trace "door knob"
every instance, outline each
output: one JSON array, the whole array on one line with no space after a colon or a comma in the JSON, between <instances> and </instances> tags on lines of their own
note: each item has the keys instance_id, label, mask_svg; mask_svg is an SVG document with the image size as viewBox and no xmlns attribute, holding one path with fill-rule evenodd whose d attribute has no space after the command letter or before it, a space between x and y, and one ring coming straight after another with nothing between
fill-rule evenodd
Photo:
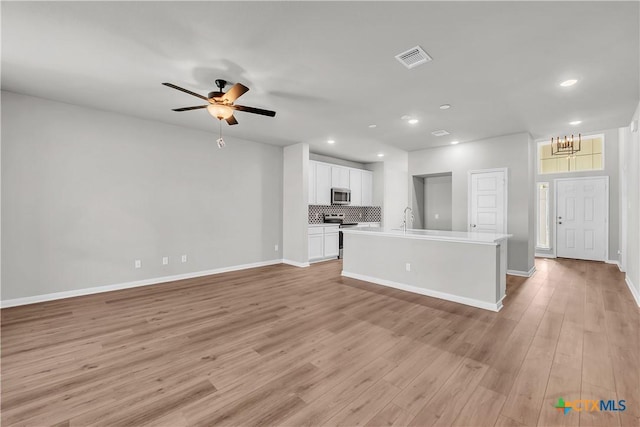
<instances>
[{"instance_id":1,"label":"door knob","mask_svg":"<svg viewBox=\"0 0 640 427\"><path fill-rule=\"evenodd\" d=\"M561 225L562 223L562 221L560 221L557 223Z\"/></svg>"},{"instance_id":2,"label":"door knob","mask_svg":"<svg viewBox=\"0 0 640 427\"><path fill-rule=\"evenodd\" d=\"M476 228L476 224L472 224L472 228Z\"/></svg>"}]
</instances>

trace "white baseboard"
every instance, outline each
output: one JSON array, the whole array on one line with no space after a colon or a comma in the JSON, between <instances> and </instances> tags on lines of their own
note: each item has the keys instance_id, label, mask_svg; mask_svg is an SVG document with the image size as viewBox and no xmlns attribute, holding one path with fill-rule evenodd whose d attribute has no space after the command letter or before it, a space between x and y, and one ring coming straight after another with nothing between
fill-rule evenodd
<instances>
[{"instance_id":1,"label":"white baseboard","mask_svg":"<svg viewBox=\"0 0 640 427\"><path fill-rule=\"evenodd\" d=\"M531 277L535 274L536 270L535 266L533 266L529 271L509 270L506 271L506 274L515 276L526 277Z\"/></svg>"},{"instance_id":2,"label":"white baseboard","mask_svg":"<svg viewBox=\"0 0 640 427\"><path fill-rule=\"evenodd\" d=\"M554 259L557 257L553 254L543 253L535 253L535 257L538 258L545 258Z\"/></svg>"},{"instance_id":3,"label":"white baseboard","mask_svg":"<svg viewBox=\"0 0 640 427\"><path fill-rule=\"evenodd\" d=\"M304 267L308 267L310 266L309 262L303 263L291 260L285 259L284 260L283 258L282 263L289 265L293 265L292 266L304 268Z\"/></svg>"},{"instance_id":4,"label":"white baseboard","mask_svg":"<svg viewBox=\"0 0 640 427\"><path fill-rule=\"evenodd\" d=\"M31 304L61 299L132 288L146 286L163 283L223 273L283 263L281 259L265 261L240 265L225 267L209 270L154 278L117 284L60 292L33 296L0 301L0 307L5 308Z\"/></svg>"},{"instance_id":5,"label":"white baseboard","mask_svg":"<svg viewBox=\"0 0 640 427\"><path fill-rule=\"evenodd\" d=\"M637 304L640 308L640 294L631 281L628 275L625 276L625 281Z\"/></svg>"},{"instance_id":6,"label":"white baseboard","mask_svg":"<svg viewBox=\"0 0 640 427\"><path fill-rule=\"evenodd\" d=\"M620 271L622 271L621 265L619 261L617 260L606 260L605 263L610 264L618 265L617 266Z\"/></svg>"},{"instance_id":7,"label":"white baseboard","mask_svg":"<svg viewBox=\"0 0 640 427\"><path fill-rule=\"evenodd\" d=\"M491 303L478 300L437 291L418 287L393 281L372 277L355 273L347 272L343 270L342 272L342 276L356 279L373 283L427 296L441 299L463 304L491 311L498 312L502 307L502 299L496 303Z\"/></svg>"}]
</instances>

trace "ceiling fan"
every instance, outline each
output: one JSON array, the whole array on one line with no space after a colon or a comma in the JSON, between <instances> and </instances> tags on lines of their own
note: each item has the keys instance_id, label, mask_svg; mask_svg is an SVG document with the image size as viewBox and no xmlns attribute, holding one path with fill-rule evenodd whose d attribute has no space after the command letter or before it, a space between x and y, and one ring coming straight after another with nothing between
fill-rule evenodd
<instances>
[{"instance_id":1,"label":"ceiling fan","mask_svg":"<svg viewBox=\"0 0 640 427\"><path fill-rule=\"evenodd\" d=\"M228 81L218 78L215 82L218 90L209 93L207 97L180 87L170 83L161 83L164 85L197 97L209 102L206 105L178 108L172 110L179 112L206 108L210 115L220 120L224 120L230 125L236 125L238 123L233 114L234 110L274 117L276 112L268 110L234 104L234 101L247 92L249 88L239 83L234 84L227 92L222 92Z\"/></svg>"}]
</instances>

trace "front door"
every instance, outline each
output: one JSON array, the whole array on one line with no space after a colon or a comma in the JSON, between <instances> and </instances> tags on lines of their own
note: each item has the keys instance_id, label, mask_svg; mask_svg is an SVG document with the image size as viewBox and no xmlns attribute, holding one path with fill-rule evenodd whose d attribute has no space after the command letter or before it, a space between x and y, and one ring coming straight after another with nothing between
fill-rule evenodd
<instances>
[{"instance_id":1,"label":"front door","mask_svg":"<svg viewBox=\"0 0 640 427\"><path fill-rule=\"evenodd\" d=\"M607 239L608 189L607 176L582 179L556 179L556 256L566 258L605 261L607 256L606 249L608 243Z\"/></svg>"},{"instance_id":2,"label":"front door","mask_svg":"<svg viewBox=\"0 0 640 427\"><path fill-rule=\"evenodd\" d=\"M506 201L507 199L507 169L499 169L501 170L471 171L469 180L470 190L469 217L469 231L473 231L499 233L506 233L507 229Z\"/></svg>"}]
</instances>

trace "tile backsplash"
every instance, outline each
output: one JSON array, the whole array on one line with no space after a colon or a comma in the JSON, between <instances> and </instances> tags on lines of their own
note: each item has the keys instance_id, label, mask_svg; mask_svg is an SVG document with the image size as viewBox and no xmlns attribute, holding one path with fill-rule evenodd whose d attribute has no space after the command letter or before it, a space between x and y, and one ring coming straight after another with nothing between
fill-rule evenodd
<instances>
[{"instance_id":1,"label":"tile backsplash","mask_svg":"<svg viewBox=\"0 0 640 427\"><path fill-rule=\"evenodd\" d=\"M323 215L326 213L336 214L337 213L345 213L345 222L381 222L381 206L345 206L323 205L308 205L308 224L314 224L323 223Z\"/></svg>"}]
</instances>

